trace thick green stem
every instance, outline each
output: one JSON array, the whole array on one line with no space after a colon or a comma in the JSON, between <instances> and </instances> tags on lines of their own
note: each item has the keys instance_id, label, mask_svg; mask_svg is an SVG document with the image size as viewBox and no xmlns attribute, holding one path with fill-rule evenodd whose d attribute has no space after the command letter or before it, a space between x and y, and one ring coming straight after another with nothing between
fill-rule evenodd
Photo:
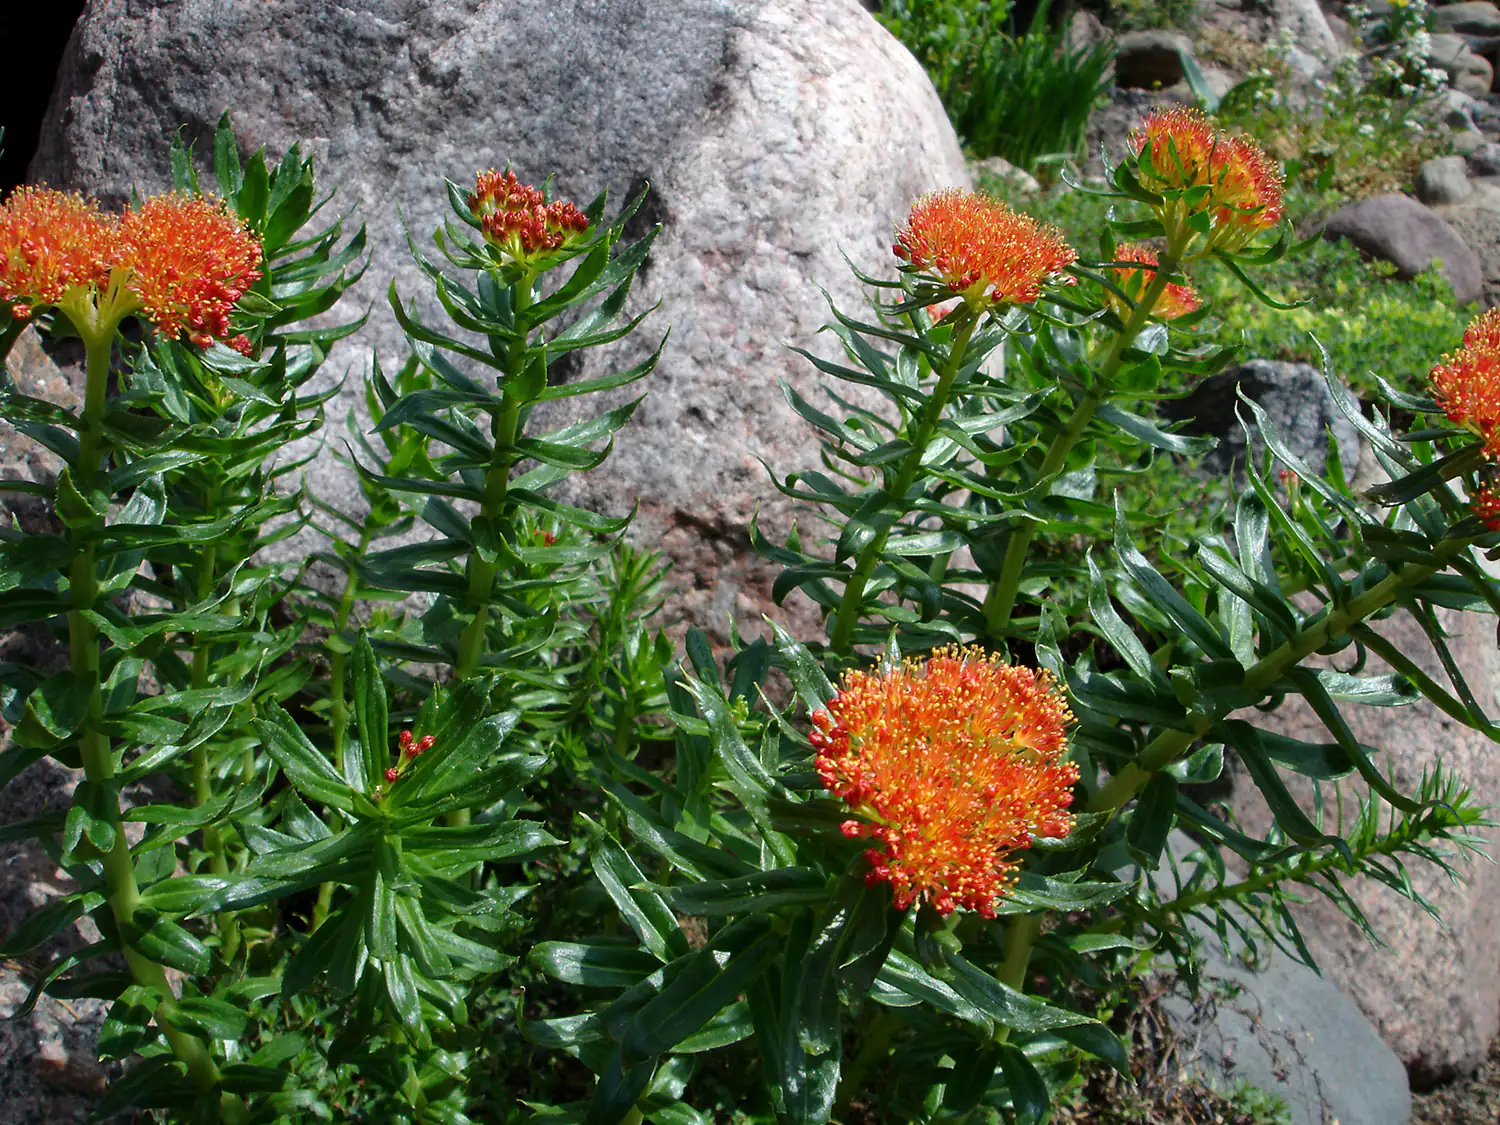
<instances>
[{"instance_id":1,"label":"thick green stem","mask_svg":"<svg viewBox=\"0 0 1500 1125\"><path fill-rule=\"evenodd\" d=\"M1126 350L1148 323L1151 313L1180 263L1169 251L1161 256L1156 272L1120 332L1114 339L1100 366L1095 385L1099 390L1086 393L1079 401L1062 429L1055 434L1039 469L1037 479L1043 482L1063 471L1067 458L1097 410L1123 364ZM1000 571L985 598L983 609L986 634L992 641L1000 640L1013 612L1025 564L1037 524L1027 521L1015 527L1010 533Z\"/></svg>"},{"instance_id":2,"label":"thick green stem","mask_svg":"<svg viewBox=\"0 0 1500 1125\"><path fill-rule=\"evenodd\" d=\"M898 504L902 503L917 477L928 446L936 430L958 374L962 369L969 342L979 322L978 317L964 311L951 340L948 359L928 400L909 433L911 447L898 466L894 481L886 494ZM830 631L830 649L836 653L845 654L851 649L853 633L859 619L865 590L885 547L891 530L887 527L876 535L859 553L853 573L847 582Z\"/></svg>"},{"instance_id":3,"label":"thick green stem","mask_svg":"<svg viewBox=\"0 0 1500 1125\"><path fill-rule=\"evenodd\" d=\"M500 411L493 417L492 432L495 448L494 460L487 472L480 515L496 535L509 508L509 477L518 457L515 447L519 434L522 404L516 390L523 380L526 361L527 340L523 337L514 342L508 355L507 378ZM473 616L460 638L452 677L458 682L477 673L484 655L490 607L497 570L495 563L483 559L477 550L471 550L467 562L468 583L467 602ZM512 287L514 309L519 313L531 305L534 299L533 280L528 276ZM460 827L470 823L470 809L458 809L447 814L447 824Z\"/></svg>"},{"instance_id":4,"label":"thick green stem","mask_svg":"<svg viewBox=\"0 0 1500 1125\"><path fill-rule=\"evenodd\" d=\"M130 947L129 936L141 898L118 801L113 750L104 732L99 631L86 614L99 598L96 549L98 525L73 534L75 553L69 572L71 608L68 613L71 672L89 687L89 701L79 740L85 777L98 790L114 796L101 802L103 814L113 831L112 845L102 853L102 871L112 913L121 935L124 958L136 982L160 996L154 1018L175 1054L184 1063L196 1087L209 1090L219 1083L219 1072L211 1053L202 1040L174 1028L170 1022L176 1008L176 996L162 966ZM86 496L93 491L102 470L102 427L114 330L85 332L87 382L75 474L76 487ZM240 1122L246 1119L242 1101L227 1097L220 1113L224 1121Z\"/></svg>"},{"instance_id":5,"label":"thick green stem","mask_svg":"<svg viewBox=\"0 0 1500 1125\"><path fill-rule=\"evenodd\" d=\"M1254 664L1244 675L1244 686L1254 692L1263 692L1308 656L1349 631L1351 627L1394 602L1404 590L1422 582L1445 568L1447 561L1472 545L1473 539L1452 539L1444 541L1433 552L1440 560L1438 564L1410 565L1391 573L1341 608L1334 608ZM1186 729L1170 729L1156 736L1142 751L1137 761L1126 765L1098 791L1088 805L1088 812L1109 812L1121 808L1140 791L1152 774L1181 759L1226 711L1193 718Z\"/></svg>"},{"instance_id":6,"label":"thick green stem","mask_svg":"<svg viewBox=\"0 0 1500 1125\"><path fill-rule=\"evenodd\" d=\"M1024 992L1027 973L1033 948L1041 932L1041 915L1025 914L1015 916L1008 925L1004 942L1005 954L997 974L997 979L1017 991ZM1002 1044L1008 1041L1011 1027L996 1028L995 1041Z\"/></svg>"},{"instance_id":7,"label":"thick green stem","mask_svg":"<svg viewBox=\"0 0 1500 1125\"><path fill-rule=\"evenodd\" d=\"M330 723L334 764L340 775L344 775L348 728L351 715L346 689L347 653L341 643L329 648ZM333 635L341 641L349 620L358 591L358 574L351 564L346 570L345 581L335 616ZM331 881L320 886L312 917L312 930L316 931L327 918L335 886ZM373 540L373 528L367 520L362 527L355 555L362 558ZM337 810L328 809L329 826L336 829L342 820Z\"/></svg>"},{"instance_id":8,"label":"thick green stem","mask_svg":"<svg viewBox=\"0 0 1500 1125\"><path fill-rule=\"evenodd\" d=\"M850 1064L842 1069L835 1096L835 1109L830 1119L836 1121L846 1120L852 1099L862 1088L871 1069L886 1059L900 1025L898 1020L888 1009L881 1007L877 1011L862 1041L861 1048Z\"/></svg>"}]
</instances>

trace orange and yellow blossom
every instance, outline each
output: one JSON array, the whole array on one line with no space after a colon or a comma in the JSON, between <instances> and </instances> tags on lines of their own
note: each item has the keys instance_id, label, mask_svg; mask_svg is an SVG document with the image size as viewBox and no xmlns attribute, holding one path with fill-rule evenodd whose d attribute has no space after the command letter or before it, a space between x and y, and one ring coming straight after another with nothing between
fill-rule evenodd
<instances>
[{"instance_id":1,"label":"orange and yellow blossom","mask_svg":"<svg viewBox=\"0 0 1500 1125\"><path fill-rule=\"evenodd\" d=\"M261 244L247 226L220 203L180 193L152 197L119 217L103 214L93 201L49 189L22 187L0 207L0 294L21 317L44 305L59 308L85 339L107 338L126 316L141 314L164 336L174 339L184 335L201 347L230 335L229 317L234 305L260 276ZM241 335L227 342L248 351L249 341Z\"/></svg>"},{"instance_id":2,"label":"orange and yellow blossom","mask_svg":"<svg viewBox=\"0 0 1500 1125\"><path fill-rule=\"evenodd\" d=\"M1132 303L1140 303L1155 274L1159 258L1154 250L1141 244L1123 244L1116 249L1115 261L1139 263L1141 268L1133 268L1118 266L1112 269L1114 284L1129 297ZM1174 319L1197 310L1201 303L1196 290L1189 284L1168 283L1152 308L1152 315L1163 320ZM1112 292L1108 298L1122 319L1127 319L1131 310Z\"/></svg>"},{"instance_id":3,"label":"orange and yellow blossom","mask_svg":"<svg viewBox=\"0 0 1500 1125\"><path fill-rule=\"evenodd\" d=\"M543 192L534 186L521 183L513 171L501 173L491 169L477 174L475 191L468 198L469 207L479 221L485 239L518 265L536 264L537 259L560 248L589 229L589 220L577 206L567 201L546 202Z\"/></svg>"},{"instance_id":4,"label":"orange and yellow blossom","mask_svg":"<svg viewBox=\"0 0 1500 1125\"><path fill-rule=\"evenodd\" d=\"M142 312L163 336L174 340L184 335L201 348L230 336L229 316L234 305L260 277L261 245L251 230L222 203L183 193L172 193L149 198L121 218L119 265L127 271L123 285L138 298Z\"/></svg>"},{"instance_id":5,"label":"orange and yellow blossom","mask_svg":"<svg viewBox=\"0 0 1500 1125\"><path fill-rule=\"evenodd\" d=\"M0 298L11 304L16 317L26 318L38 307L59 305L74 290L104 287L109 277L109 260L115 238L116 220L100 211L96 203L75 193L65 193L43 187L24 186L15 190L0 208Z\"/></svg>"},{"instance_id":6,"label":"orange and yellow blossom","mask_svg":"<svg viewBox=\"0 0 1500 1125\"><path fill-rule=\"evenodd\" d=\"M899 229L893 251L911 272L930 275L977 312L994 305L1026 304L1038 300L1044 286L1057 279L1077 257L1058 228L1043 224L985 195L952 187L925 195L913 204L906 225Z\"/></svg>"},{"instance_id":7,"label":"orange and yellow blossom","mask_svg":"<svg viewBox=\"0 0 1500 1125\"><path fill-rule=\"evenodd\" d=\"M1227 134L1214 128L1200 111L1182 107L1152 109L1131 136L1130 147L1137 160L1137 173L1142 186L1169 197L1159 212L1171 241L1184 243L1177 250L1184 250L1193 233L1185 220L1191 215L1207 212L1213 217L1206 249L1240 249L1258 234L1277 225L1284 215L1284 181L1278 165L1248 136Z\"/></svg>"},{"instance_id":8,"label":"orange and yellow blossom","mask_svg":"<svg viewBox=\"0 0 1500 1125\"><path fill-rule=\"evenodd\" d=\"M939 649L924 661L913 660L879 674L850 672L827 707L812 716L816 768L827 790L842 798L858 816L842 825L846 836L870 838L881 845L868 851L868 883L890 882L898 910L923 899L942 915L962 906L991 918L1017 866L1011 856L1037 836L1060 837L1071 831L1070 804L1078 767L1063 760L1071 712L1050 674L1008 664L973 647Z\"/></svg>"},{"instance_id":9,"label":"orange and yellow blossom","mask_svg":"<svg viewBox=\"0 0 1500 1125\"><path fill-rule=\"evenodd\" d=\"M1473 323L1465 333L1464 344L1458 351L1445 356L1432 370L1429 377L1436 401L1451 421L1471 431L1483 440L1485 456L1493 460L1500 456L1500 319L1492 309Z\"/></svg>"}]
</instances>

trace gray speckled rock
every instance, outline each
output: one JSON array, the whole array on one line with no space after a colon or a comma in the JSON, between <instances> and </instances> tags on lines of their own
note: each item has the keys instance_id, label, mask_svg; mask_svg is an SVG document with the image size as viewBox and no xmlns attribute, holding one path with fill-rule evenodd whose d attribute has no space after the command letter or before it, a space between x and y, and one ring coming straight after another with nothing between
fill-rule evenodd
<instances>
[{"instance_id":1,"label":"gray speckled rock","mask_svg":"<svg viewBox=\"0 0 1500 1125\"><path fill-rule=\"evenodd\" d=\"M1467 156L1469 169L1474 175L1490 177L1500 176L1500 144L1490 142L1476 149Z\"/></svg>"},{"instance_id":2,"label":"gray speckled rock","mask_svg":"<svg viewBox=\"0 0 1500 1125\"><path fill-rule=\"evenodd\" d=\"M1358 433L1335 403L1320 372L1307 364L1255 359L1209 377L1184 398L1161 403L1164 416L1184 423L1183 432L1218 437L1219 445L1202 459L1200 470L1217 475L1243 473L1246 451L1246 436L1237 419L1239 412L1251 417L1238 396L1239 391L1265 409L1281 437L1294 452L1321 471L1327 460L1327 435L1331 430L1338 444L1340 462L1351 476L1359 457ZM1254 455L1259 457L1260 442L1257 435Z\"/></svg>"},{"instance_id":3,"label":"gray speckled rock","mask_svg":"<svg viewBox=\"0 0 1500 1125\"><path fill-rule=\"evenodd\" d=\"M1185 78L1184 57L1192 57L1192 44L1186 35L1169 30L1149 29L1128 32L1118 38L1116 44L1115 68L1116 84L1121 87L1147 89L1170 87Z\"/></svg>"},{"instance_id":4,"label":"gray speckled rock","mask_svg":"<svg viewBox=\"0 0 1500 1125\"><path fill-rule=\"evenodd\" d=\"M1442 262L1442 271L1453 288L1455 298L1461 305L1480 298L1483 272L1477 255L1455 229L1417 200L1397 193L1371 197L1343 207L1330 218L1324 230L1325 237L1347 239L1367 254L1394 263L1403 278L1410 278Z\"/></svg>"},{"instance_id":5,"label":"gray speckled rock","mask_svg":"<svg viewBox=\"0 0 1500 1125\"><path fill-rule=\"evenodd\" d=\"M1464 156L1453 155L1427 160L1419 167L1415 184L1418 197L1426 204L1448 204L1460 202L1472 194L1473 188L1469 181L1466 162Z\"/></svg>"},{"instance_id":6,"label":"gray speckled rock","mask_svg":"<svg viewBox=\"0 0 1500 1125\"><path fill-rule=\"evenodd\" d=\"M1473 53L1465 39L1460 35L1448 33L1435 33L1430 36L1428 61L1448 74L1452 87L1476 97L1482 97L1490 91L1493 80L1493 67L1487 59Z\"/></svg>"},{"instance_id":7,"label":"gray speckled rock","mask_svg":"<svg viewBox=\"0 0 1500 1125\"><path fill-rule=\"evenodd\" d=\"M752 621L765 603L744 589L769 590L763 571L747 563L745 528L759 499L774 525L780 512L758 456L784 470L815 464L815 444L781 397L779 378L815 396L816 372L784 345L827 346L813 335L828 317L819 284L847 308L864 301L841 253L874 270L887 263L893 225L923 190L970 181L956 138L922 67L854 0L371 0L207 4L192 0L95 0L71 40L31 176L120 200L132 182L160 186L167 135L185 122L189 138L205 139L227 105L248 145L277 149L310 137L322 177L369 222L373 263L350 308L373 302L372 325L328 365L330 378L367 363L371 344L393 363L405 353L383 295L392 276L408 296L427 292L403 245L396 208L423 239L447 212L441 177L465 181L478 169L510 162L529 180L556 173L559 194L586 200L607 184L618 199L643 180L654 186L646 216L665 228L634 296L640 308L661 301L637 343L614 350L609 362L632 362L671 325L672 339L643 404L606 466L588 480L583 500L619 512L641 495L640 537L667 550L690 589L681 610L718 627L727 608ZM316 486L331 501L356 506L353 482L328 459L317 468ZM328 414L337 419L360 397L355 378Z\"/></svg>"},{"instance_id":8,"label":"gray speckled rock","mask_svg":"<svg viewBox=\"0 0 1500 1125\"><path fill-rule=\"evenodd\" d=\"M1278 1096L1287 1104L1293 1125L1407 1125L1412 1103L1402 1062L1341 987L1264 943L1252 963L1237 935L1227 951L1206 921L1195 919L1188 924L1201 945L1203 987L1195 998L1181 981L1161 999L1161 1008L1181 1042L1178 1059L1213 1086L1226 1090L1242 1080ZM1178 885L1170 864L1175 860L1180 876L1191 874L1196 843L1180 830L1173 830L1168 841L1169 855L1149 878L1163 899L1175 897Z\"/></svg>"},{"instance_id":9,"label":"gray speckled rock","mask_svg":"<svg viewBox=\"0 0 1500 1125\"><path fill-rule=\"evenodd\" d=\"M1500 34L1500 8L1487 0L1465 0L1461 2L1434 8L1432 12L1433 27L1435 31L1472 36L1492 37Z\"/></svg>"}]
</instances>

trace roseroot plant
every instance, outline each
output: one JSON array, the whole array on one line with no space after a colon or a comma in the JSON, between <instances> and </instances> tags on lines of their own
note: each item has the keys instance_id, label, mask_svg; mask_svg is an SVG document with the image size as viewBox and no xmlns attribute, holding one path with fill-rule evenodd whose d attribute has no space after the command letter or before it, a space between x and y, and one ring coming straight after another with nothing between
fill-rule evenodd
<instances>
[{"instance_id":1,"label":"roseroot plant","mask_svg":"<svg viewBox=\"0 0 1500 1125\"><path fill-rule=\"evenodd\" d=\"M780 487L832 530L761 548L787 567L775 590L803 589L826 613L827 644L805 647L778 628L773 661L745 647L729 688L703 659L676 697L677 774L608 788L625 830L595 843L594 869L637 939L547 942L531 953L540 969L603 994L579 1014L525 1022L535 1042L570 1050L600 1076L587 1120L687 1119L668 1103L717 1048L760 1066L764 1091L735 1107L787 1121L1045 1119L1053 1096L1075 1081L1082 1054L1127 1068L1110 1012L1155 953L1173 953L1191 970L1191 919L1308 957L1288 905L1292 891L1321 891L1363 924L1347 880L1368 876L1414 899L1408 862L1452 863L1485 821L1460 781L1434 760L1413 793L1402 792L1381 749L1357 742L1345 717L1348 706L1404 706L1424 698L1469 727L1497 734L1450 657L1439 608L1495 613L1500 593L1480 559L1498 545L1490 487L1495 327L1488 318L1433 373L1434 400L1391 395L1397 408L1458 422L1398 437L1331 379L1333 393L1393 479L1365 496L1352 495L1331 445L1326 477L1286 444L1256 403L1242 403L1242 421L1260 442L1235 509L1190 549L1145 538L1163 514L1126 510L1108 480L1201 448L1154 417L1164 370L1207 374L1235 354L1209 339L1188 270L1219 264L1255 292L1253 269L1283 254L1281 177L1251 139L1223 134L1193 111L1165 110L1146 117L1107 187L1118 204L1096 261L1080 261L1058 234L986 198L951 190L919 200L896 238L897 278L865 277L883 297L864 320L834 310L845 362L808 357L843 385L822 407L787 389L788 401L823 437L824 471L795 474ZM1256 836L1200 796L1235 757L1269 811L1270 831ZM1374 626L1397 609L1421 623L1453 683L1441 686ZM1281 735L1256 713L1299 695L1328 729L1324 743ZM750 668L775 666L791 679L797 699L775 706Z\"/></svg>"},{"instance_id":2,"label":"roseroot plant","mask_svg":"<svg viewBox=\"0 0 1500 1125\"><path fill-rule=\"evenodd\" d=\"M79 412L0 386L0 416L59 458L56 480L0 484L44 499L57 524L0 533L0 622L66 643L66 667L0 665L10 742L0 753L0 783L47 757L81 774L67 810L0 828L0 839L39 838L77 887L8 934L0 954L27 960L33 995L109 1001L99 1052L129 1064L98 1106L197 1122L807 1122L1044 1120L1086 1065L1131 1066L1119 1016L1135 978L1169 954L1191 973L1196 921L1307 957L1288 902L1316 890L1364 922L1347 881L1372 877L1413 898L1409 862L1453 863L1485 816L1440 761L1407 793L1383 751L1353 737L1346 708L1430 702L1458 722L1497 735L1449 652L1441 611L1500 612L1486 557L1500 547L1500 315L1484 316L1432 371L1430 399L1386 391L1411 433L1328 381L1390 480L1353 494L1332 445L1322 474L1247 400L1241 418L1256 441L1237 500L1193 543L1160 533L1166 513L1132 509L1120 484L1205 447L1156 416L1166 391L1227 362L1191 275L1221 267L1259 296L1254 270L1286 253L1281 174L1254 142L1177 108L1148 114L1101 190L1116 206L1091 260L1051 229L984 196L948 189L915 202L865 315L835 311L840 360L805 353L833 382L824 402L785 392L822 441L823 467L775 482L809 517L785 545L752 539L825 615L825 639L735 637L723 654L689 629L683 668L651 618L662 601L660 561L620 541L629 521L574 507L560 488L603 463L636 403L590 411L591 396L643 380L659 357L573 379L559 359L620 340L642 320L628 299L654 235L629 243L602 196L583 209L501 171L447 191L456 218L434 236L445 265L412 248L448 323L440 329L392 291L411 354L371 366L367 422L337 448L359 477L367 510L344 513L295 483L327 394L304 389L350 324L319 327L362 264L362 234L304 229L323 206L304 156L241 161L226 122L214 145L215 198L201 194L189 151L173 152L174 189L111 216L81 197L30 187L0 205L0 353L28 326L84 341L87 392ZM1233 761L1269 811L1258 834L1204 794ZM1377 625L1408 612L1430 639L1450 682L1439 683ZM1297 695L1328 728L1320 743L1285 736L1264 714ZM336 582L267 550L292 534L321 535ZM87 917L87 945L62 939Z\"/></svg>"}]
</instances>

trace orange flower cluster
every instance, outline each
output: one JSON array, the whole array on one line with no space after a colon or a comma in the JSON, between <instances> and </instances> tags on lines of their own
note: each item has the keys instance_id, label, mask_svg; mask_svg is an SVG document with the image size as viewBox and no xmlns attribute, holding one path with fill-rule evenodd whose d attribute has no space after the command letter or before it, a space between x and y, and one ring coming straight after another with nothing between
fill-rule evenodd
<instances>
[{"instance_id":1,"label":"orange flower cluster","mask_svg":"<svg viewBox=\"0 0 1500 1125\"><path fill-rule=\"evenodd\" d=\"M1243 246L1261 232L1277 225L1284 214L1284 181L1278 165L1251 139L1243 135L1229 135L1214 128L1200 111L1181 107L1152 109L1131 137L1131 147L1137 159L1140 182L1148 189L1164 194L1208 188L1201 198L1188 196L1175 203L1182 215L1209 212L1214 216L1210 247L1235 249Z\"/></svg>"},{"instance_id":2,"label":"orange flower cluster","mask_svg":"<svg viewBox=\"0 0 1500 1125\"><path fill-rule=\"evenodd\" d=\"M1152 315L1164 320L1174 319L1197 310L1202 302L1192 285L1168 283L1153 307ZM1139 303L1156 272L1153 268L1116 267L1113 271L1115 285L1125 293L1133 303ZM1155 267L1158 263L1157 253L1150 248L1139 244L1123 244L1116 249L1115 257L1116 261L1140 263L1141 267ZM1109 298L1122 318L1128 317L1130 309L1112 293Z\"/></svg>"},{"instance_id":3,"label":"orange flower cluster","mask_svg":"<svg viewBox=\"0 0 1500 1125\"><path fill-rule=\"evenodd\" d=\"M109 277L108 250L113 234L113 224L92 200L44 188L25 186L16 189L0 209L0 297L11 303L16 317L27 318L36 306L56 306L70 289L81 286L103 288Z\"/></svg>"},{"instance_id":4,"label":"orange flower cluster","mask_svg":"<svg viewBox=\"0 0 1500 1125\"><path fill-rule=\"evenodd\" d=\"M1436 401L1451 421L1470 430L1483 440L1485 455L1493 460L1500 456L1500 309L1492 309L1473 322L1465 332L1464 345L1456 352L1445 356L1432 370L1429 377Z\"/></svg>"},{"instance_id":5,"label":"orange flower cluster","mask_svg":"<svg viewBox=\"0 0 1500 1125\"><path fill-rule=\"evenodd\" d=\"M868 883L890 882L901 910L922 898L944 915L961 906L993 918L996 903L1014 877L1013 851L1028 847L1035 836L1063 837L1071 828L1070 804L1078 767L1062 760L1071 713L1050 675L1009 665L973 647L944 649L881 675L850 672L827 708L812 715L816 768L827 790L842 798L860 818L843 824L845 835L875 839L882 847L868 850Z\"/></svg>"},{"instance_id":6,"label":"orange flower cluster","mask_svg":"<svg viewBox=\"0 0 1500 1125\"><path fill-rule=\"evenodd\" d=\"M1471 498L1471 509L1474 515L1481 520L1487 529L1493 532L1500 531L1500 490L1494 483L1485 483L1478 487Z\"/></svg>"},{"instance_id":7,"label":"orange flower cluster","mask_svg":"<svg viewBox=\"0 0 1500 1125\"><path fill-rule=\"evenodd\" d=\"M102 315L113 324L135 312L144 315L164 337L175 339L184 334L199 347L229 336L229 316L234 305L260 276L261 245L251 230L221 203L181 193L153 196L120 217L103 214L91 200L45 188L22 187L0 207L0 297L11 303L16 316L27 317L39 306L62 307L75 322L81 317ZM239 336L232 342L247 349L249 343Z\"/></svg>"},{"instance_id":8,"label":"orange flower cluster","mask_svg":"<svg viewBox=\"0 0 1500 1125\"><path fill-rule=\"evenodd\" d=\"M469 206L479 221L486 240L521 265L538 256L561 248L571 239L589 230L589 220L573 203L565 201L547 203L541 189L520 182L512 170L501 173L491 169L478 174L475 191L469 197Z\"/></svg>"},{"instance_id":9,"label":"orange flower cluster","mask_svg":"<svg viewBox=\"0 0 1500 1125\"><path fill-rule=\"evenodd\" d=\"M930 274L977 311L995 304L1028 304L1038 299L1044 285L1056 279L1078 257L1058 229L1041 223L985 195L957 188L933 192L918 199L911 209L906 226L899 230L893 251L909 271Z\"/></svg>"},{"instance_id":10,"label":"orange flower cluster","mask_svg":"<svg viewBox=\"0 0 1500 1125\"><path fill-rule=\"evenodd\" d=\"M229 315L234 305L260 276L261 244L238 217L231 215L223 204L181 193L153 197L123 215L119 226L120 263L129 269L127 288L137 295L144 313L162 335L173 340L184 334L200 348L230 335Z\"/></svg>"}]
</instances>

